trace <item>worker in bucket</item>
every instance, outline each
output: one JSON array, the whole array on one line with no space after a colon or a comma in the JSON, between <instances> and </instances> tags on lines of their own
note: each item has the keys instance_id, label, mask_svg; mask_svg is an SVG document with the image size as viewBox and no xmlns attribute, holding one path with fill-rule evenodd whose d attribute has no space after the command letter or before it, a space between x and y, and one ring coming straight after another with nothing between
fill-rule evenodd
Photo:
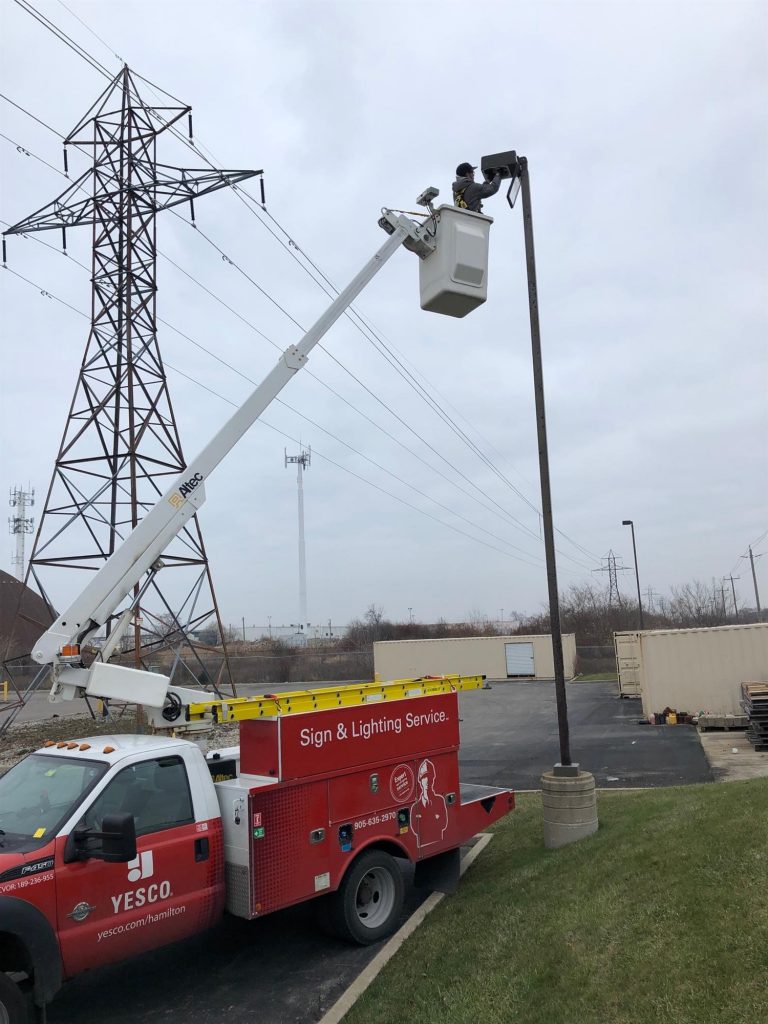
<instances>
[{"instance_id":1,"label":"worker in bucket","mask_svg":"<svg viewBox=\"0 0 768 1024\"><path fill-rule=\"evenodd\" d=\"M417 845L421 848L441 841L448 824L448 814L444 796L435 791L436 771L433 761L426 759L421 762L418 771L418 787L417 798L411 808L410 817L411 827L417 841Z\"/></svg>"},{"instance_id":2,"label":"worker in bucket","mask_svg":"<svg viewBox=\"0 0 768 1024\"><path fill-rule=\"evenodd\" d=\"M462 162L456 169L457 180L452 184L454 203L458 208L480 213L482 212L482 200L496 194L499 190L501 179L500 171L497 171L490 182L475 183L474 176L476 167L467 162Z\"/></svg>"}]
</instances>

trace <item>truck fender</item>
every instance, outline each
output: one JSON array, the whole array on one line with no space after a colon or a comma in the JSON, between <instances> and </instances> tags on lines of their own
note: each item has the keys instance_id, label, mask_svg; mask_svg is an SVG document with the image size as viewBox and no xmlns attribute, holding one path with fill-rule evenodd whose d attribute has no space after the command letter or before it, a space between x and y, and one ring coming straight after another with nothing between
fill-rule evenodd
<instances>
[{"instance_id":1,"label":"truck fender","mask_svg":"<svg viewBox=\"0 0 768 1024\"><path fill-rule=\"evenodd\" d=\"M60 951L56 935L47 918L38 908L19 898L2 895L0 902L0 970L13 971L25 971L33 980L34 1000L38 1006L45 1006L62 986L62 965Z\"/></svg>"}]
</instances>

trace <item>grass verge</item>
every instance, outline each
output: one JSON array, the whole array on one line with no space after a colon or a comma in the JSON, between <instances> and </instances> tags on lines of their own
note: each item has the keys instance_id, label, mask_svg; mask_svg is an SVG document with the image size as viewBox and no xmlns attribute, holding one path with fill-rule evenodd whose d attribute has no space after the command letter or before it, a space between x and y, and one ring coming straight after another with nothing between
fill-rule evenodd
<instances>
[{"instance_id":1,"label":"grass verge","mask_svg":"<svg viewBox=\"0 0 768 1024\"><path fill-rule=\"evenodd\" d=\"M402 948L346 1017L343 1024L670 1024L721 1024L765 1020L768 962L768 780L761 779L724 786L701 785L633 793L604 793L599 796L600 831L595 836L553 852L543 849L540 796L520 796L518 810L496 827L494 841L462 880L459 894L444 901Z\"/></svg>"}]
</instances>

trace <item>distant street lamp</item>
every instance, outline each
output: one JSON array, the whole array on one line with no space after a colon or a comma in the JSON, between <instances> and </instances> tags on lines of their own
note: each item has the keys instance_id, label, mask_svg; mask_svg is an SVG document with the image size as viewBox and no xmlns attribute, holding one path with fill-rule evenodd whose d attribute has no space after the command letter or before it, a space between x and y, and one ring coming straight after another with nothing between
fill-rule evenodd
<instances>
[{"instance_id":1,"label":"distant street lamp","mask_svg":"<svg viewBox=\"0 0 768 1024\"><path fill-rule=\"evenodd\" d=\"M634 562L636 578L639 615L639 626L640 630L644 630L644 621L638 570L637 554L636 549L634 525L632 520L623 520L622 525L631 527L633 548Z\"/></svg>"}]
</instances>

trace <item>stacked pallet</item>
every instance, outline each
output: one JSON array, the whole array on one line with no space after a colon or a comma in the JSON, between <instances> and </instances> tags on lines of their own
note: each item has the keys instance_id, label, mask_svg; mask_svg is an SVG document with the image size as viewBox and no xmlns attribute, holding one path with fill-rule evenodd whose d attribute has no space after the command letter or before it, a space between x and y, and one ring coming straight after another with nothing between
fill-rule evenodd
<instances>
[{"instance_id":1,"label":"stacked pallet","mask_svg":"<svg viewBox=\"0 0 768 1024\"><path fill-rule=\"evenodd\" d=\"M750 743L754 746L756 751L768 751L768 683L762 682L744 682L741 687L743 697L741 704L748 716L748 728L746 736Z\"/></svg>"}]
</instances>

